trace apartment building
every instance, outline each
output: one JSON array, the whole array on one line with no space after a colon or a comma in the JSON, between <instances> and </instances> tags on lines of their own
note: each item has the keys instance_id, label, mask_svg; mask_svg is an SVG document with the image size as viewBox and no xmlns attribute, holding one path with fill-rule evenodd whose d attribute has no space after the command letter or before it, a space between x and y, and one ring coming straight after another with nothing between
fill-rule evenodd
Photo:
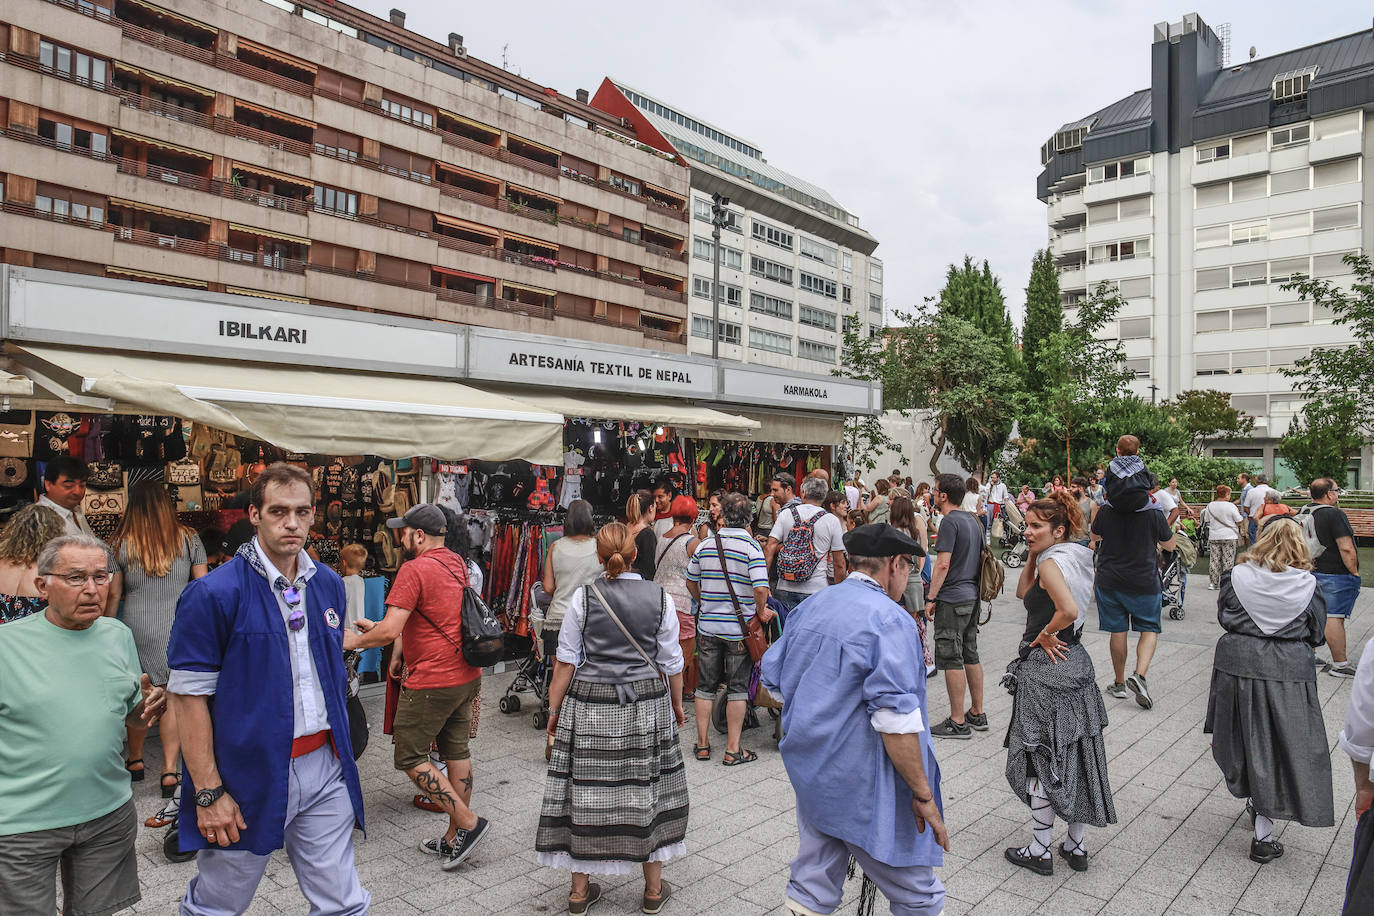
<instances>
[{"instance_id":1,"label":"apartment building","mask_svg":"<svg viewBox=\"0 0 1374 916\"><path fill-rule=\"evenodd\" d=\"M675 152L644 143L631 124L589 104L468 56L457 33L445 45L406 30L404 13L394 9L388 21L330 0L9 0L0 11L0 263L499 329L617 346L686 352L690 213L688 168Z\"/></svg>"},{"instance_id":2,"label":"apartment building","mask_svg":"<svg viewBox=\"0 0 1374 916\"><path fill-rule=\"evenodd\" d=\"M1275 55L1230 64L1221 38L1195 13L1178 22L1155 24L1150 52L1150 86L1058 128L1042 148L1036 196L1047 205L1051 247L1060 270L1061 296L1069 310L1103 280L1116 285L1128 304L1107 332L1122 341L1138 395L1162 399L1189 389L1218 389L1230 393L1233 406L1256 418L1256 442L1221 444L1213 451L1249 462L1285 484L1297 483L1273 447L1302 404L1281 370L1317 347L1340 345L1347 336L1328 313L1280 287L1295 274L1349 281L1344 254L1371 250L1371 227L1365 215L1374 187L1362 174L1370 143L1368 106L1374 105L1374 35L1370 29ZM1351 467L1351 481L1368 483L1369 451Z\"/></svg>"},{"instance_id":3,"label":"apartment building","mask_svg":"<svg viewBox=\"0 0 1374 916\"><path fill-rule=\"evenodd\" d=\"M827 373L838 366L846 321L870 333L883 323L883 263L872 255L878 243L842 205L825 190L768 163L758 145L619 81L607 78L593 97L592 104L631 123L642 141L682 158L691 165L689 353L712 353L713 283L712 194L724 195L730 202L720 244L719 349L720 358L810 373Z\"/></svg>"}]
</instances>

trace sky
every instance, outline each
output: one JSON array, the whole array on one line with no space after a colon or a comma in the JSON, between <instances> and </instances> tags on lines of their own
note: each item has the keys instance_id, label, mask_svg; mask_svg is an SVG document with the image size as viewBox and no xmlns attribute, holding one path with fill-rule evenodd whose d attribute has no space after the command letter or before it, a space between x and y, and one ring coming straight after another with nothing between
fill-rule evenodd
<instances>
[{"instance_id":1,"label":"sky","mask_svg":"<svg viewBox=\"0 0 1374 916\"><path fill-rule=\"evenodd\" d=\"M1019 325L1032 256L1048 241L1045 206L1035 197L1040 147L1056 129L1149 85L1152 26L1196 11L1212 28L1231 22L1232 61L1241 63L1254 45L1260 58L1371 27L1371 10L1346 1L1293 4L1262 0L1177 7L1042 0L1016 3L781 0L708 0L659 4L606 0L584 4L529 0L516 4L454 4L445 0L352 0L359 7L385 18L393 3L407 13L407 28L440 41L460 32L471 55L499 65L570 96L580 87L594 92L609 75L757 145L769 162L828 190L879 242L889 320L894 309L910 310L941 289L947 267L968 255L989 261Z\"/></svg>"}]
</instances>

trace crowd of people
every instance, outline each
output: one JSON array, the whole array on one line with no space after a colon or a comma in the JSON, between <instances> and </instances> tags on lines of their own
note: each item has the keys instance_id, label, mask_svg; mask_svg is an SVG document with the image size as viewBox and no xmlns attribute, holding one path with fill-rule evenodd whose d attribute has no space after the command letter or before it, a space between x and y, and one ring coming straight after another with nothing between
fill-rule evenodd
<instances>
[{"instance_id":1,"label":"crowd of people","mask_svg":"<svg viewBox=\"0 0 1374 916\"><path fill-rule=\"evenodd\" d=\"M833 489L826 471L774 477L764 498L717 491L701 506L666 479L629 497L623 520L596 527L591 505L576 498L544 561L537 649L550 659L546 773L534 850L538 864L571 872L567 911L584 914L602 898L597 877L643 871L642 912L661 913L675 892L663 865L687 855L688 767L715 760L708 725L723 687L726 767L760 759L743 742L744 724L761 690L781 704L781 756L797 796L798 841L784 904L792 916L834 912L851 857L900 914L940 913L945 891L936 871L950 846L935 745L996 729L1005 736L1007 786L1030 809L1030 841L1004 851L1008 862L1050 876L1057 857L1077 872L1091 867L1089 829L1117 821L1104 736L1110 699L1155 706L1147 675L1161 632L1160 556L1176 549L1179 521L1193 514L1174 481L1162 488L1127 435L1095 478L1052 479L1042 493L946 472L919 486L898 471L869 487L858 477ZM310 549L316 510L312 478L291 464L267 465L248 492L248 536L236 544L184 528L157 484L134 485L123 522L108 544L91 535L81 514L85 466L65 458L48 464L44 499L13 514L0 537L0 773L0 845L9 867L0 875L0 913L54 913L59 869L66 912L111 913L139 899L131 782L144 779L142 751L150 723L159 727L163 808L144 822L176 831L167 854L198 860L179 909L186 916L246 912L273 851L285 848L313 913L365 914L372 903L354 868L353 829L363 827L363 791L350 734L348 651L390 647L389 672L403 681L392 727L393 761L447 824L414 842L446 871L460 866L494 827L481 811L470 739L483 670L470 660L465 623L481 569L465 555L460 517L426 502L387 522L403 559L378 621L360 614L360 561L344 546L332 567ZM1357 668L1346 657L1345 627L1361 582L1353 532L1333 480L1312 481L1309 505L1294 515L1259 476L1241 481L1238 505L1225 485L1196 513L1207 527L1220 630L1205 726L1228 791L1243 801L1255 829L1249 857L1263 864L1283 855L1274 822L1333 825L1333 789L1316 682L1318 671L1356 680L1340 745L1353 758L1359 814L1374 800L1374 656ZM1026 613L1018 650L999 678L1014 699L1008 723L989 722L979 638L987 596L989 547L1012 524L1023 533L1028 555L1013 588ZM1347 913L1374 907L1374 822L1361 818ZM1101 686L1083 634L1094 603L1113 678ZM929 715L928 680L940 672L949 712L937 722ZM678 741L691 698L696 730L689 764ZM24 761L60 758L57 774Z\"/></svg>"}]
</instances>

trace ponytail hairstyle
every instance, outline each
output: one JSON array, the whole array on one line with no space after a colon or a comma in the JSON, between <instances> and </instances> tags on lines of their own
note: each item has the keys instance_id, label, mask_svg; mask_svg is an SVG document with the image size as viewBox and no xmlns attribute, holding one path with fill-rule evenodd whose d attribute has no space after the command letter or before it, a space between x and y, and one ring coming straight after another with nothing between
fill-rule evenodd
<instances>
[{"instance_id":1,"label":"ponytail hairstyle","mask_svg":"<svg viewBox=\"0 0 1374 916\"><path fill-rule=\"evenodd\" d=\"M630 536L628 526L614 521L604 526L596 533L597 556L604 565L607 579L616 579L629 569L637 554L634 538Z\"/></svg>"},{"instance_id":2,"label":"ponytail hairstyle","mask_svg":"<svg viewBox=\"0 0 1374 916\"><path fill-rule=\"evenodd\" d=\"M1065 529L1064 541L1070 541L1082 536L1085 530L1084 521L1078 502L1066 490L1056 490L1047 496L1031 503L1027 510L1027 514L1033 512L1050 525L1052 531L1061 527Z\"/></svg>"},{"instance_id":3,"label":"ponytail hairstyle","mask_svg":"<svg viewBox=\"0 0 1374 916\"><path fill-rule=\"evenodd\" d=\"M626 510L626 517L629 524L636 525L644 515L650 512L654 504L653 493L647 489L638 489L627 499Z\"/></svg>"}]
</instances>

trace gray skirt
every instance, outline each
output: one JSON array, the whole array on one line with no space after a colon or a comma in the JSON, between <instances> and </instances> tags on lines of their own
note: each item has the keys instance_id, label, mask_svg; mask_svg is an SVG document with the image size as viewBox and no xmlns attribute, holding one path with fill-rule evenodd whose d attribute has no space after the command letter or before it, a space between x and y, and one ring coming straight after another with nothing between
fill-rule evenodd
<instances>
[{"instance_id":1,"label":"gray skirt","mask_svg":"<svg viewBox=\"0 0 1374 916\"><path fill-rule=\"evenodd\" d=\"M1302 644L1305 671L1312 676L1309 680L1281 681L1242 677L1214 669L1204 731L1213 735L1212 752L1233 797L1251 798L1258 813L1277 820L1294 820L1308 827L1327 827L1335 825L1329 749L1313 668L1305 659L1311 652Z\"/></svg>"},{"instance_id":2,"label":"gray skirt","mask_svg":"<svg viewBox=\"0 0 1374 916\"><path fill-rule=\"evenodd\" d=\"M661 861L666 851L685 842L688 813L688 795L685 769L669 699L662 681L653 679L630 684L638 699L621 704L616 685L592 683L574 678L562 705L550 758L536 839L536 851L542 854L565 854L576 862L621 861L631 863Z\"/></svg>"},{"instance_id":3,"label":"gray skirt","mask_svg":"<svg viewBox=\"0 0 1374 916\"><path fill-rule=\"evenodd\" d=\"M1007 668L1016 678L1012 717L1005 745L1008 749L1006 776L1010 788L1023 802L1030 804L1027 779L1038 779L1056 815L1071 823L1082 823L1100 827L1116 822L1102 732L1109 722L1089 654L1081 645L1073 645L1065 658L1054 665L1040 648L1033 648L1026 659L1015 659Z\"/></svg>"}]
</instances>

